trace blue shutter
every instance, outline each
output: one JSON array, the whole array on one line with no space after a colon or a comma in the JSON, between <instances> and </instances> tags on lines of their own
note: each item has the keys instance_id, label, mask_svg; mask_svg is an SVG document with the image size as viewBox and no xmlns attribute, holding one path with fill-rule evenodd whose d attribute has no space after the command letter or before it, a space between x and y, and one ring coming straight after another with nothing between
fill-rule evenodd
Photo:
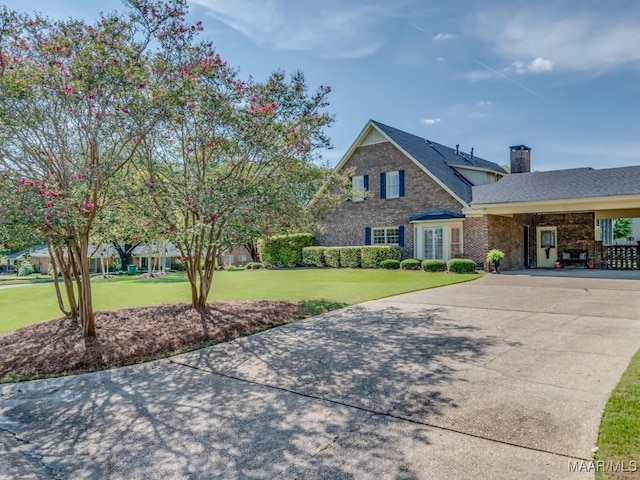
<instances>
[{"instance_id":1,"label":"blue shutter","mask_svg":"<svg viewBox=\"0 0 640 480\"><path fill-rule=\"evenodd\" d=\"M368 175L364 175L364 188L367 192L369 188L369 177Z\"/></svg>"},{"instance_id":2,"label":"blue shutter","mask_svg":"<svg viewBox=\"0 0 640 480\"><path fill-rule=\"evenodd\" d=\"M384 172L380 173L380 198L385 199L386 197L386 174L387 173Z\"/></svg>"},{"instance_id":3,"label":"blue shutter","mask_svg":"<svg viewBox=\"0 0 640 480\"><path fill-rule=\"evenodd\" d=\"M405 245L404 239L405 229L404 225L400 225L398 228L399 232L398 239L398 243L399 247L404 247Z\"/></svg>"},{"instance_id":4,"label":"blue shutter","mask_svg":"<svg viewBox=\"0 0 640 480\"><path fill-rule=\"evenodd\" d=\"M365 245L371 245L371 228L369 227L365 227Z\"/></svg>"},{"instance_id":5,"label":"blue shutter","mask_svg":"<svg viewBox=\"0 0 640 480\"><path fill-rule=\"evenodd\" d=\"M405 171L403 170L399 170L399 196L404 198L405 194Z\"/></svg>"}]
</instances>

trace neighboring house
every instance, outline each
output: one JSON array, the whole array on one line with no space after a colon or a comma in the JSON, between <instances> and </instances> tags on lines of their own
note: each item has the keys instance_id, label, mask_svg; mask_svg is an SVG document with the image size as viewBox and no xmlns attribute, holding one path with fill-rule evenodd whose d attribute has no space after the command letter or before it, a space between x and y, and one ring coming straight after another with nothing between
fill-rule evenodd
<instances>
[{"instance_id":1,"label":"neighboring house","mask_svg":"<svg viewBox=\"0 0 640 480\"><path fill-rule=\"evenodd\" d=\"M340 205L325 218L316 239L318 244L328 246L351 245L398 245L404 257L448 259L460 253L483 265L488 249L497 248L506 253L502 268L551 268L567 249L587 252L589 262L608 268L639 268L640 262L637 247L606 246L612 219L640 217L640 166L605 169L581 168L531 173L531 149L524 145L510 146L510 174L494 163L460 151L370 120L335 169L351 169L353 193L350 200Z\"/></svg>"},{"instance_id":2,"label":"neighboring house","mask_svg":"<svg viewBox=\"0 0 640 480\"><path fill-rule=\"evenodd\" d=\"M458 254L467 253L476 240L468 234L464 213L470 206L472 186L492 184L508 173L499 165L462 151L445 146L370 120L336 168L352 170L353 199L340 205L323 220L321 231L315 238L320 245L334 246L345 245L398 245L402 250L403 256L421 259L435 258L447 260Z\"/></svg>"},{"instance_id":3,"label":"neighboring house","mask_svg":"<svg viewBox=\"0 0 640 480\"><path fill-rule=\"evenodd\" d=\"M229 266L233 265L237 266L241 265L245 265L253 261L250 252L243 246L240 245L233 247L233 249L223 251L219 256L218 264L225 266Z\"/></svg>"}]
</instances>

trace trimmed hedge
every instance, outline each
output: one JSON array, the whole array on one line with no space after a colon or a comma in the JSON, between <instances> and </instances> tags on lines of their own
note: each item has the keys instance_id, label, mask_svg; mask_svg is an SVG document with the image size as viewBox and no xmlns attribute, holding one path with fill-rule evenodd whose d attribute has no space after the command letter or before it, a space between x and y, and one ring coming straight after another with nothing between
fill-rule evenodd
<instances>
[{"instance_id":1,"label":"trimmed hedge","mask_svg":"<svg viewBox=\"0 0 640 480\"><path fill-rule=\"evenodd\" d=\"M429 272L443 272L447 270L447 263L443 260L431 259L423 260L421 265L424 271Z\"/></svg>"},{"instance_id":2,"label":"trimmed hedge","mask_svg":"<svg viewBox=\"0 0 640 480\"><path fill-rule=\"evenodd\" d=\"M474 273L476 270L476 266L475 262L469 259L463 259L460 258L456 259L450 259L447 265L449 272L456 273Z\"/></svg>"},{"instance_id":3,"label":"trimmed hedge","mask_svg":"<svg viewBox=\"0 0 640 480\"><path fill-rule=\"evenodd\" d=\"M421 268L421 261L416 259L406 259L400 262L400 268L404 270L420 270Z\"/></svg>"},{"instance_id":4,"label":"trimmed hedge","mask_svg":"<svg viewBox=\"0 0 640 480\"><path fill-rule=\"evenodd\" d=\"M247 264L246 263L245 269L247 270L251 270L262 269L264 265L258 262L251 262Z\"/></svg>"},{"instance_id":5,"label":"trimmed hedge","mask_svg":"<svg viewBox=\"0 0 640 480\"><path fill-rule=\"evenodd\" d=\"M270 237L266 239L260 239L258 243L258 249L260 257L263 263L270 265L282 266L286 267L291 266L298 266L303 264L302 253L303 248L313 246L314 240L313 234L305 233L299 233L301 234L282 235Z\"/></svg>"},{"instance_id":6,"label":"trimmed hedge","mask_svg":"<svg viewBox=\"0 0 640 480\"><path fill-rule=\"evenodd\" d=\"M401 259L401 251L399 247L391 246L362 246L361 249L361 264L362 268L374 268L378 267L381 261L389 259L400 261Z\"/></svg>"},{"instance_id":7,"label":"trimmed hedge","mask_svg":"<svg viewBox=\"0 0 640 480\"><path fill-rule=\"evenodd\" d=\"M380 267L384 269L399 269L400 267L400 261L393 259L384 259L386 260L382 260L379 264Z\"/></svg>"},{"instance_id":8,"label":"trimmed hedge","mask_svg":"<svg viewBox=\"0 0 640 480\"><path fill-rule=\"evenodd\" d=\"M304 247L302 250L302 259L303 265L313 267L326 267L324 252L326 247Z\"/></svg>"},{"instance_id":9,"label":"trimmed hedge","mask_svg":"<svg viewBox=\"0 0 640 480\"><path fill-rule=\"evenodd\" d=\"M339 247L340 253L340 266L344 268L361 268L361 247L353 246L348 246L346 247Z\"/></svg>"},{"instance_id":10,"label":"trimmed hedge","mask_svg":"<svg viewBox=\"0 0 640 480\"><path fill-rule=\"evenodd\" d=\"M324 252L325 262L328 267L336 268L340 268L340 247L325 247Z\"/></svg>"}]
</instances>

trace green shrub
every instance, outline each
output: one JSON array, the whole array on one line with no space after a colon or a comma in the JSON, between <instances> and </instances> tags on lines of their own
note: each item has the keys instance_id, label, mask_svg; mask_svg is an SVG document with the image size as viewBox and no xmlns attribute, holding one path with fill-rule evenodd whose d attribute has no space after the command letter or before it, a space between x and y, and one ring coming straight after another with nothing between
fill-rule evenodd
<instances>
[{"instance_id":1,"label":"green shrub","mask_svg":"<svg viewBox=\"0 0 640 480\"><path fill-rule=\"evenodd\" d=\"M400 261L393 259L384 259L386 260L382 260L379 264L380 267L386 269L399 269L400 267Z\"/></svg>"},{"instance_id":2,"label":"green shrub","mask_svg":"<svg viewBox=\"0 0 640 480\"><path fill-rule=\"evenodd\" d=\"M283 266L298 266L303 264L302 253L303 248L313 246L314 240L314 235L307 233L299 234L281 235L258 240L258 249L260 257L263 263L270 265Z\"/></svg>"},{"instance_id":3,"label":"green shrub","mask_svg":"<svg viewBox=\"0 0 640 480\"><path fill-rule=\"evenodd\" d=\"M340 266L344 268L361 268L361 247L355 246L348 246L346 247L340 247Z\"/></svg>"},{"instance_id":4,"label":"green shrub","mask_svg":"<svg viewBox=\"0 0 640 480\"><path fill-rule=\"evenodd\" d=\"M251 270L262 269L264 265L258 262L251 262L247 264L246 264L245 268L248 270Z\"/></svg>"},{"instance_id":5,"label":"green shrub","mask_svg":"<svg viewBox=\"0 0 640 480\"><path fill-rule=\"evenodd\" d=\"M304 247L302 250L302 261L303 265L313 267L325 267L326 265L324 255L324 251L326 247Z\"/></svg>"},{"instance_id":6,"label":"green shrub","mask_svg":"<svg viewBox=\"0 0 640 480\"><path fill-rule=\"evenodd\" d=\"M406 259L400 262L400 268L404 270L420 270L421 268L421 261L416 259Z\"/></svg>"},{"instance_id":7,"label":"green shrub","mask_svg":"<svg viewBox=\"0 0 640 480\"><path fill-rule=\"evenodd\" d=\"M476 269L475 262L469 259L455 258L448 261L447 265L449 272L456 273L474 273Z\"/></svg>"},{"instance_id":8,"label":"green shrub","mask_svg":"<svg viewBox=\"0 0 640 480\"><path fill-rule=\"evenodd\" d=\"M447 263L443 260L432 259L422 260L422 267L424 271L429 272L444 272L447 268Z\"/></svg>"},{"instance_id":9,"label":"green shrub","mask_svg":"<svg viewBox=\"0 0 640 480\"><path fill-rule=\"evenodd\" d=\"M504 252L498 249L490 249L487 255L487 262L492 264L495 260L496 261L502 260L505 256Z\"/></svg>"},{"instance_id":10,"label":"green shrub","mask_svg":"<svg viewBox=\"0 0 640 480\"><path fill-rule=\"evenodd\" d=\"M325 247L324 252L325 262L328 267L335 268L340 268L340 247Z\"/></svg>"},{"instance_id":11,"label":"green shrub","mask_svg":"<svg viewBox=\"0 0 640 480\"><path fill-rule=\"evenodd\" d=\"M364 268L374 268L378 267L381 261L389 259L397 260L399 262L401 258L401 251L399 247L391 246L363 246L361 249L361 266Z\"/></svg>"},{"instance_id":12,"label":"green shrub","mask_svg":"<svg viewBox=\"0 0 640 480\"><path fill-rule=\"evenodd\" d=\"M186 269L184 262L181 260L179 259L174 261L173 269L180 272L185 271Z\"/></svg>"},{"instance_id":13,"label":"green shrub","mask_svg":"<svg viewBox=\"0 0 640 480\"><path fill-rule=\"evenodd\" d=\"M27 262L20 262L17 268L17 275L22 277L23 276L27 276L33 274L35 271L33 265Z\"/></svg>"}]
</instances>

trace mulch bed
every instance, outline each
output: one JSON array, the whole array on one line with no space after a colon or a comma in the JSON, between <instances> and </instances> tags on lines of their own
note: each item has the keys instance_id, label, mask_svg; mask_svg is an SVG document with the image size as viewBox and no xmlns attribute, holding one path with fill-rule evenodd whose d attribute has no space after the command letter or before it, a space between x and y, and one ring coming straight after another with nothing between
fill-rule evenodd
<instances>
[{"instance_id":1,"label":"mulch bed","mask_svg":"<svg viewBox=\"0 0 640 480\"><path fill-rule=\"evenodd\" d=\"M78 373L131 364L152 358L158 358L174 352L195 348L204 344L224 341L291 321L298 307L290 302L269 301L212 302L209 312L201 314L186 304L182 304L141 307L95 313L97 336L92 339L83 339L81 328L76 321L64 318L40 323L0 336L0 377L6 380L23 376L41 376L64 373Z\"/></svg>"}]
</instances>

